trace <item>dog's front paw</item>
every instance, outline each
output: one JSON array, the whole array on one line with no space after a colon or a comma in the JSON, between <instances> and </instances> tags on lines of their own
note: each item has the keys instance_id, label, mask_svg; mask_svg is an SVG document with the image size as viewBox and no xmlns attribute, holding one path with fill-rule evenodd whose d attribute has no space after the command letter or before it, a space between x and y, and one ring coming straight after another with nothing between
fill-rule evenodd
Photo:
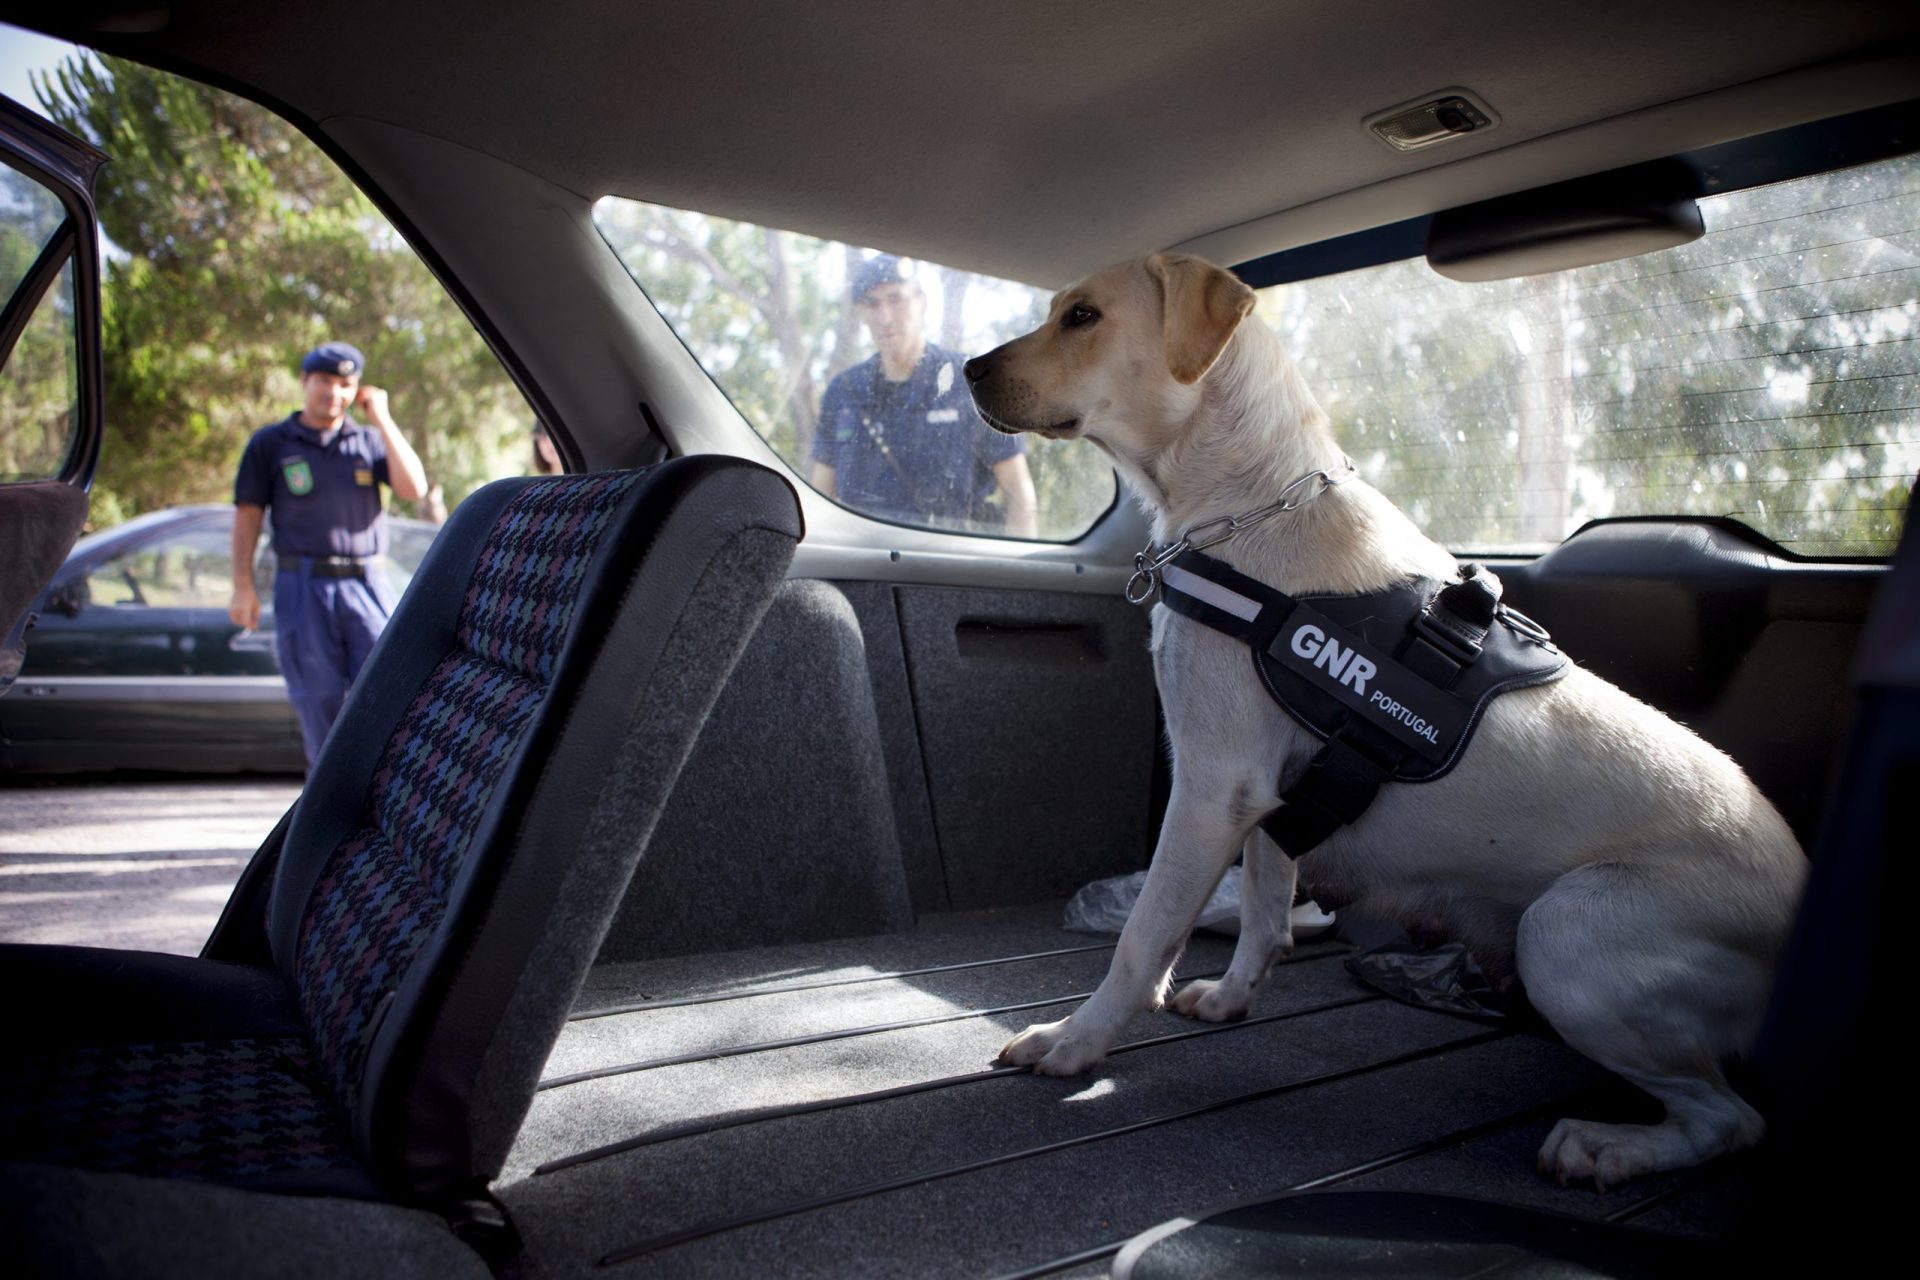
<instances>
[{"instance_id":1,"label":"dog's front paw","mask_svg":"<svg viewBox=\"0 0 1920 1280\"><path fill-rule=\"evenodd\" d=\"M1102 1049L1087 1044L1070 1033L1070 1024L1074 1020L1070 1017L1053 1023L1031 1026L1004 1046L995 1061L997 1065L1030 1066L1038 1075L1069 1076L1082 1073L1105 1055Z\"/></svg>"},{"instance_id":2,"label":"dog's front paw","mask_svg":"<svg viewBox=\"0 0 1920 1280\"><path fill-rule=\"evenodd\" d=\"M1177 1013L1206 1022L1227 1022L1245 1019L1252 1003L1252 994L1243 987L1220 980L1196 980L1187 984L1170 1002L1171 1008Z\"/></svg>"},{"instance_id":3,"label":"dog's front paw","mask_svg":"<svg viewBox=\"0 0 1920 1280\"><path fill-rule=\"evenodd\" d=\"M1673 1165L1673 1160L1662 1160L1659 1139L1665 1135L1659 1126L1636 1126L1605 1124L1564 1118L1557 1123L1540 1150L1538 1161L1540 1171L1564 1186L1590 1180L1598 1191L1602 1192L1640 1175Z\"/></svg>"}]
</instances>

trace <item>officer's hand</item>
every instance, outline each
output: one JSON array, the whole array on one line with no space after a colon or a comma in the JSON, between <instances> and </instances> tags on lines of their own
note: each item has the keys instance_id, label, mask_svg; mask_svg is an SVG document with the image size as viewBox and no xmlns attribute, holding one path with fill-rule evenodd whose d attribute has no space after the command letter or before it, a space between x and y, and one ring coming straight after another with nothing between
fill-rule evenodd
<instances>
[{"instance_id":1,"label":"officer's hand","mask_svg":"<svg viewBox=\"0 0 1920 1280\"><path fill-rule=\"evenodd\" d=\"M256 592L250 589L236 589L233 593L229 607L229 618L235 625L247 630L257 630L260 622L261 605Z\"/></svg>"},{"instance_id":2,"label":"officer's hand","mask_svg":"<svg viewBox=\"0 0 1920 1280\"><path fill-rule=\"evenodd\" d=\"M355 403L377 422L385 421L388 416L388 394L385 390L375 386L364 384L359 388Z\"/></svg>"}]
</instances>

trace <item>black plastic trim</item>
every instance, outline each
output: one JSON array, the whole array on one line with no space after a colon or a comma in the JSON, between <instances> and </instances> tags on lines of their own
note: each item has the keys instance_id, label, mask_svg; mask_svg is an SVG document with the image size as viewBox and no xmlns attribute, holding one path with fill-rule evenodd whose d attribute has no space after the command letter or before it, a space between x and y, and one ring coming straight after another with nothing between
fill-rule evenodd
<instances>
[{"instance_id":1,"label":"black plastic trim","mask_svg":"<svg viewBox=\"0 0 1920 1280\"><path fill-rule=\"evenodd\" d=\"M1770 556L1797 564L1816 565L1855 564L1884 565L1890 562L1890 556L1806 556L1788 549L1747 524L1733 517L1717 516L1641 514L1594 518L1579 526L1561 545L1597 527L1630 524L1681 525L1702 525L1724 531ZM1501 557L1539 559L1540 554L1527 557Z\"/></svg>"},{"instance_id":2,"label":"black plastic trim","mask_svg":"<svg viewBox=\"0 0 1920 1280\"><path fill-rule=\"evenodd\" d=\"M100 238L93 186L100 166L108 160L102 152L6 98L0 96L0 119L10 135L0 148L6 163L35 181L60 201L67 214L66 225L55 233L32 270L48 272L35 297L36 305L64 262L49 266L49 253L73 265L76 394L78 398L76 430L57 480L83 491L89 489L97 467L104 436L105 400ZM55 244L65 245L63 253L55 253ZM16 334L7 339L9 352Z\"/></svg>"},{"instance_id":3,"label":"black plastic trim","mask_svg":"<svg viewBox=\"0 0 1920 1280\"><path fill-rule=\"evenodd\" d=\"M1920 148L1920 98L1906 102L1843 115L1678 154L1674 156L1582 178L1582 182L1627 182L1652 166L1671 167L1676 161L1693 176L1695 198L1724 194L1903 155ZM1260 257L1233 266L1234 273L1256 290L1423 256L1435 214L1429 214Z\"/></svg>"}]
</instances>

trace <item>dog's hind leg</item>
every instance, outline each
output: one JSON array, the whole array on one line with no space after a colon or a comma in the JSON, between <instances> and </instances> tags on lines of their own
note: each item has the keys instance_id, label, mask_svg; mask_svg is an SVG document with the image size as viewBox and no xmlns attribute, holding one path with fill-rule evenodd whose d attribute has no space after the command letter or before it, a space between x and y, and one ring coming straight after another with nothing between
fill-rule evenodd
<instances>
[{"instance_id":1,"label":"dog's hind leg","mask_svg":"<svg viewBox=\"0 0 1920 1280\"><path fill-rule=\"evenodd\" d=\"M997 1062L1033 1066L1040 1075L1076 1075L1101 1059L1134 1016L1164 1000L1171 968L1181 952L1200 912L1244 838L1246 820L1234 813L1230 795L1196 787L1177 775L1146 883L1126 922L1107 974L1093 995L1066 1020L1029 1027L1001 1049Z\"/></svg>"},{"instance_id":2,"label":"dog's hind leg","mask_svg":"<svg viewBox=\"0 0 1920 1280\"><path fill-rule=\"evenodd\" d=\"M1517 955L1518 968L1530 1001L1573 1048L1650 1093L1665 1106L1665 1120L1654 1125L1624 1125L1563 1118L1551 1131L1538 1156L1541 1171L1563 1183L1590 1180L1602 1190L1647 1173L1691 1166L1756 1143L1765 1132L1762 1117L1728 1085L1720 1069L1720 1059L1747 1046L1766 996L1770 967L1757 957L1716 941L1685 906L1685 890L1652 867L1589 864L1562 877L1525 912L1519 925Z\"/></svg>"},{"instance_id":3,"label":"dog's hind leg","mask_svg":"<svg viewBox=\"0 0 1920 1280\"><path fill-rule=\"evenodd\" d=\"M1195 980L1184 987L1170 1002L1174 1011L1207 1022L1223 1022L1244 1019L1253 1004L1256 991L1275 962L1293 951L1291 918L1297 867L1264 832L1256 827L1246 840L1241 885L1240 933L1228 972L1217 980Z\"/></svg>"}]
</instances>

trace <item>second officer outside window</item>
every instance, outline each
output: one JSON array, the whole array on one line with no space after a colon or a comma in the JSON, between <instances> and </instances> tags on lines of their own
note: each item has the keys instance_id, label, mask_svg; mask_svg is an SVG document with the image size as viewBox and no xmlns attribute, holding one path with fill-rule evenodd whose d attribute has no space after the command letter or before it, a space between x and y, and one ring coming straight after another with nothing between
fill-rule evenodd
<instances>
[{"instance_id":1,"label":"second officer outside window","mask_svg":"<svg viewBox=\"0 0 1920 1280\"><path fill-rule=\"evenodd\" d=\"M826 389L812 451L814 488L856 509L893 521L1037 537L1036 494L1020 437L995 433L978 418L961 367L966 357L925 341L926 297L909 263L888 254L867 259L856 271L850 297L876 348L875 356L840 373ZM1002 510L987 502L997 488L1004 494Z\"/></svg>"}]
</instances>

